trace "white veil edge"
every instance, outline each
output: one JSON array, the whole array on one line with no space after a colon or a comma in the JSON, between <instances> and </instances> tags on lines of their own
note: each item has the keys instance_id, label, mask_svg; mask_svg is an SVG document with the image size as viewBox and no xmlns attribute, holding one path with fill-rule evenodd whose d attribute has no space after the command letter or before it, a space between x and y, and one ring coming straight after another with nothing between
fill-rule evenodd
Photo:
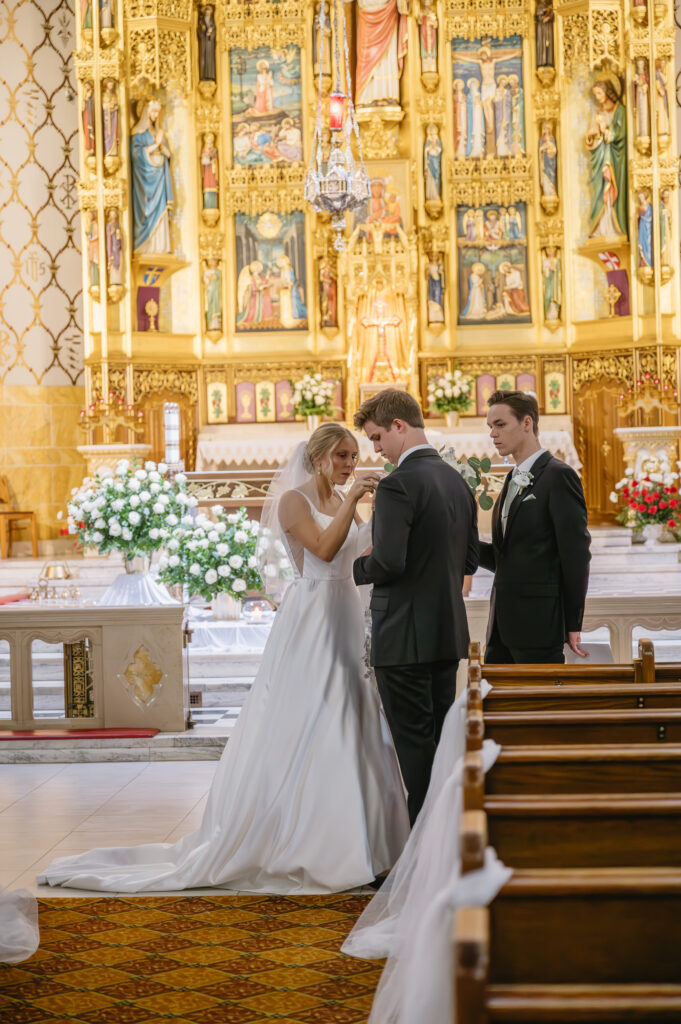
<instances>
[{"instance_id":1,"label":"white veil edge","mask_svg":"<svg viewBox=\"0 0 681 1024\"><path fill-rule=\"evenodd\" d=\"M0 962L13 964L27 959L35 953L39 945L38 904L34 896L27 890L10 891L0 888Z\"/></svg>"},{"instance_id":2,"label":"white veil edge","mask_svg":"<svg viewBox=\"0 0 681 1024\"><path fill-rule=\"evenodd\" d=\"M277 470L268 489L261 516L256 548L257 566L266 592L276 600L280 600L286 587L296 574L295 562L279 520L279 506L281 499L286 492L300 488L311 480L313 474L306 466L307 441L302 441L295 446L286 462Z\"/></svg>"}]
</instances>

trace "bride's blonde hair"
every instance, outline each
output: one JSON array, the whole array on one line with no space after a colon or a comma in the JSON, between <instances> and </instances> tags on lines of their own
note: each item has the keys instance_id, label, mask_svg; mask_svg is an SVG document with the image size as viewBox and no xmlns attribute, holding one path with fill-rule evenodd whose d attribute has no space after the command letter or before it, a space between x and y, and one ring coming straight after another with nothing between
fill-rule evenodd
<instances>
[{"instance_id":1,"label":"bride's blonde hair","mask_svg":"<svg viewBox=\"0 0 681 1024\"><path fill-rule=\"evenodd\" d=\"M332 455L344 440L350 440L355 448L358 448L358 443L356 438L348 428L336 422L329 422L323 424L313 432L308 442L304 456L304 465L306 470L311 473L315 473L315 464L319 463L321 473L325 478L331 490L333 490L332 471L333 473Z\"/></svg>"}]
</instances>

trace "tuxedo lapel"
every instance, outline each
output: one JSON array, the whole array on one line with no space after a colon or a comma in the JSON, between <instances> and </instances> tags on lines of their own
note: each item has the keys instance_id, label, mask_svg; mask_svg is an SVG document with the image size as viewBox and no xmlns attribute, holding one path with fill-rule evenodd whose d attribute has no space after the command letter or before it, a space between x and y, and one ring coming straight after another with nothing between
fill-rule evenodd
<instances>
[{"instance_id":1,"label":"tuxedo lapel","mask_svg":"<svg viewBox=\"0 0 681 1024\"><path fill-rule=\"evenodd\" d=\"M522 501L536 484L552 457L549 452L545 452L538 458L532 466L530 472L532 476L532 485L519 491L512 502L506 524L506 530L503 536L503 543L506 543L510 534L513 521Z\"/></svg>"},{"instance_id":2,"label":"tuxedo lapel","mask_svg":"<svg viewBox=\"0 0 681 1024\"><path fill-rule=\"evenodd\" d=\"M511 471L509 471L506 476L502 490L495 504L492 519L492 525L493 541L498 548L502 547L503 541L502 518L502 511L505 499L510 485Z\"/></svg>"}]
</instances>

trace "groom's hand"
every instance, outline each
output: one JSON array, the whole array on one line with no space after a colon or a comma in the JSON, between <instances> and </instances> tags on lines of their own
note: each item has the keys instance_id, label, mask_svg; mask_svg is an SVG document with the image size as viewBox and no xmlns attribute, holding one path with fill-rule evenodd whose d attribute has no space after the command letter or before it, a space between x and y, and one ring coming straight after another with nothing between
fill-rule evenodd
<instances>
[{"instance_id":1,"label":"groom's hand","mask_svg":"<svg viewBox=\"0 0 681 1024\"><path fill-rule=\"evenodd\" d=\"M587 658L589 653L585 651L579 646L581 642L581 633L577 631L575 632L568 632L568 644L571 650L581 658Z\"/></svg>"}]
</instances>

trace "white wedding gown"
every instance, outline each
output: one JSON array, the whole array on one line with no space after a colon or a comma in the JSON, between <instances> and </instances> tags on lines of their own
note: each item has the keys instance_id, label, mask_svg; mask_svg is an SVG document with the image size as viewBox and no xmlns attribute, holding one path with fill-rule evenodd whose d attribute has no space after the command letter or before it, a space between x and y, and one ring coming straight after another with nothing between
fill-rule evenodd
<instances>
[{"instance_id":1,"label":"white wedding gown","mask_svg":"<svg viewBox=\"0 0 681 1024\"><path fill-rule=\"evenodd\" d=\"M396 863L410 830L398 763L374 683L364 663L364 618L359 592L352 579L352 561L369 542L362 528L353 523L343 547L329 564L304 551L302 569L285 594L274 621L257 677L217 768L201 827L176 843L100 849L55 860L38 879L39 883L85 889L123 892L180 890L196 887L220 887L251 892L313 894L343 891L367 883ZM313 516L323 529L331 520L311 504Z\"/></svg>"}]
</instances>

